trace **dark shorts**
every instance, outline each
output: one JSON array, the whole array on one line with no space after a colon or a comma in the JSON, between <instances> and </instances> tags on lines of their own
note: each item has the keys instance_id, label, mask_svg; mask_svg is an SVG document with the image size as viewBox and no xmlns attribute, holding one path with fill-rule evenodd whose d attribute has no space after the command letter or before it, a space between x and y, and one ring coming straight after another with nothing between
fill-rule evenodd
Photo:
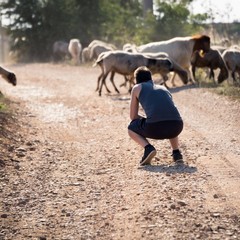
<instances>
[{"instance_id":1,"label":"dark shorts","mask_svg":"<svg viewBox=\"0 0 240 240\"><path fill-rule=\"evenodd\" d=\"M162 121L154 123L148 123L146 122L146 118L140 118L142 119L138 119L132 120L128 127L128 129L146 138L157 139L169 139L177 137L182 131L183 129L183 121L179 120L175 121Z\"/></svg>"}]
</instances>

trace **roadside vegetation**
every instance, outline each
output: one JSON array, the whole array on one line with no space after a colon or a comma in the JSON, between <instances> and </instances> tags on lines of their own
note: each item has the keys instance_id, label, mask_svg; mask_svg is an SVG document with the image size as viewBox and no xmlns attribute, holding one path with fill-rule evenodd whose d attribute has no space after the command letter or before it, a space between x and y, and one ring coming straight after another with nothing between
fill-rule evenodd
<instances>
[{"instance_id":1,"label":"roadside vegetation","mask_svg":"<svg viewBox=\"0 0 240 240\"><path fill-rule=\"evenodd\" d=\"M7 150L9 146L9 144L13 144L15 142L16 128L18 124L14 118L13 116L13 112L14 112L9 99L5 97L1 92L0 95L0 168L4 166L5 166L4 157L5 159L5 153Z\"/></svg>"},{"instance_id":2,"label":"roadside vegetation","mask_svg":"<svg viewBox=\"0 0 240 240\"><path fill-rule=\"evenodd\" d=\"M225 80L223 83L219 84L218 84L212 79L208 79L210 78L206 77L206 73L201 69L198 69L198 71L196 75L196 77L198 80L198 86L201 88L208 89L208 90L220 95L229 97L230 98L233 100L235 100L240 101L240 82L234 83L232 79Z\"/></svg>"},{"instance_id":3,"label":"roadside vegetation","mask_svg":"<svg viewBox=\"0 0 240 240\"><path fill-rule=\"evenodd\" d=\"M217 87L210 89L214 92L220 95L226 96L231 98L231 99L240 101L240 90L239 83L236 87L234 84L230 85L226 82L222 84L217 86L215 86Z\"/></svg>"},{"instance_id":4,"label":"roadside vegetation","mask_svg":"<svg viewBox=\"0 0 240 240\"><path fill-rule=\"evenodd\" d=\"M6 103L6 99L2 93L0 93L0 113L5 112L7 110L8 106L7 101Z\"/></svg>"}]
</instances>

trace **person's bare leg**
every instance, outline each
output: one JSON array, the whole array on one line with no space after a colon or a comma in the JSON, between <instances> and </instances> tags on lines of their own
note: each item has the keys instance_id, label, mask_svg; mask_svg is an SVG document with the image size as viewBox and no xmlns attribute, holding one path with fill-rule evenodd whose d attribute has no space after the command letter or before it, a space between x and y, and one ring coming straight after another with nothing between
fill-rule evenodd
<instances>
[{"instance_id":1,"label":"person's bare leg","mask_svg":"<svg viewBox=\"0 0 240 240\"><path fill-rule=\"evenodd\" d=\"M128 133L131 138L141 146L143 147L143 148L149 144L149 143L146 138L145 138L140 135L139 135L136 133L130 130L128 130Z\"/></svg>"},{"instance_id":2,"label":"person's bare leg","mask_svg":"<svg viewBox=\"0 0 240 240\"><path fill-rule=\"evenodd\" d=\"M181 163L182 165L183 161L183 157L180 150L179 149L179 144L178 137L174 137L176 138L169 139L172 149L172 156L175 163L179 164Z\"/></svg>"},{"instance_id":3,"label":"person's bare leg","mask_svg":"<svg viewBox=\"0 0 240 240\"><path fill-rule=\"evenodd\" d=\"M169 139L172 149L172 150L176 150L179 149L179 144L178 137L174 137L176 138Z\"/></svg>"},{"instance_id":4,"label":"person's bare leg","mask_svg":"<svg viewBox=\"0 0 240 240\"><path fill-rule=\"evenodd\" d=\"M155 148L150 144L149 144L148 140L144 137L128 129L128 133L131 138L140 145L144 148L144 153L142 158L140 162L140 165L146 165L151 164L151 161L156 154L157 153Z\"/></svg>"}]
</instances>

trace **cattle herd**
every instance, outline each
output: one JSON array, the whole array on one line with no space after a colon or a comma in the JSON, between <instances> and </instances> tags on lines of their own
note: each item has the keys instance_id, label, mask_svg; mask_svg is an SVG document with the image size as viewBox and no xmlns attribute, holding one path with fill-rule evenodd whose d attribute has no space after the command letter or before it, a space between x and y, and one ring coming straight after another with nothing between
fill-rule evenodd
<instances>
[{"instance_id":1,"label":"cattle herd","mask_svg":"<svg viewBox=\"0 0 240 240\"><path fill-rule=\"evenodd\" d=\"M63 60L70 59L74 65L78 65L92 62L94 66L100 66L101 72L97 80L97 86L96 90L101 97L102 87L105 86L106 91L110 92L105 82L108 75L111 74L110 79L116 92L120 93L114 82L114 77L115 73L123 75L124 79L122 86L129 84L129 93L134 83L133 73L135 69L140 66L147 66L153 74L159 74L161 77L161 84L163 84L168 88L166 82L171 75L171 81L173 86L175 85L174 80L177 74L185 85L189 82L194 83L198 82L195 73L197 68L207 69L209 73L209 78L214 80L218 85L224 81L232 79L233 82L238 83L240 76L240 48L236 45L228 47L219 46L211 44L210 37L206 35L196 35L185 37L176 37L166 41L152 42L138 46L128 43L124 44L120 50L115 45L98 40L94 40L87 45L84 49L79 39L72 39L68 42L62 41L56 41L53 45L52 54L54 62L65 61ZM0 68L0 73L5 80L15 86L17 82L15 74L1 67ZM219 70L216 81L214 70Z\"/></svg>"}]
</instances>

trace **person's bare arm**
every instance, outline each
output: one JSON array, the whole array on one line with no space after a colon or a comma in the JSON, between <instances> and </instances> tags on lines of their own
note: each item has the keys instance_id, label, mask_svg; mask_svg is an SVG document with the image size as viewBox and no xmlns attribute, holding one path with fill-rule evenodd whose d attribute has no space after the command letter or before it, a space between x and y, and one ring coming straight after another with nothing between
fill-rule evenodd
<instances>
[{"instance_id":1,"label":"person's bare arm","mask_svg":"<svg viewBox=\"0 0 240 240\"><path fill-rule=\"evenodd\" d=\"M141 90L141 85L135 85L132 90L131 93L130 111L130 119L133 120L138 118L142 118L141 117L138 113L139 109L139 102L138 97Z\"/></svg>"}]
</instances>

